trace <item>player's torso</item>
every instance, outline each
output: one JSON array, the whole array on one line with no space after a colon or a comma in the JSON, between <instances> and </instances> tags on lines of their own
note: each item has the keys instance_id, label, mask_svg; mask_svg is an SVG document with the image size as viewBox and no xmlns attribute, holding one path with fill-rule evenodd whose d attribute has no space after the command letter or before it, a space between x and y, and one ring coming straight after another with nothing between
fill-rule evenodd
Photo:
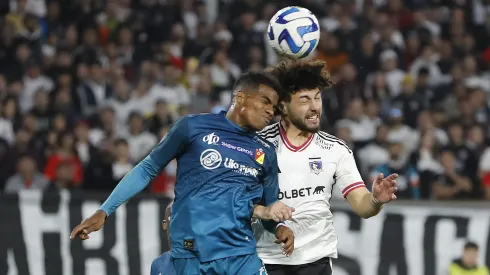
<instances>
[{"instance_id":1,"label":"player's torso","mask_svg":"<svg viewBox=\"0 0 490 275\"><path fill-rule=\"evenodd\" d=\"M279 246L272 244L274 235L267 232L260 232L258 236L258 250L260 255L266 263L289 264L287 263L301 264L311 262L318 257L335 256L336 237L333 233L332 215L330 211L330 200L335 181L334 177L338 162L335 145L317 133L300 146L294 146L284 137L280 133L278 125L276 130L270 129L268 133L261 135L276 146L276 151L280 173L279 178L280 193L278 198L287 205L295 208L292 220L285 223L295 232L295 244L296 250L290 258L286 258L280 252Z\"/></svg>"},{"instance_id":2,"label":"player's torso","mask_svg":"<svg viewBox=\"0 0 490 275\"><path fill-rule=\"evenodd\" d=\"M245 186L249 188L257 188L261 187L259 183L264 173L264 164L267 157L266 150L262 144L257 142L257 138L252 135L243 135L225 122L218 119L208 119L191 124L191 133L190 142L185 153L178 159L177 186L177 192L182 191L186 192L183 187L180 191L178 185L183 183L194 189L196 184L207 185L225 185L229 188L236 185Z\"/></svg>"},{"instance_id":3,"label":"player's torso","mask_svg":"<svg viewBox=\"0 0 490 275\"><path fill-rule=\"evenodd\" d=\"M331 192L335 182L334 177L337 166L338 160L334 151L334 145L327 141L318 134L313 135L301 145L297 146L292 145L288 140L282 137L278 130L276 135L270 134L266 136L267 140L275 145L279 169L279 183L280 191L278 199L288 205L296 208L295 216L301 217L303 207L311 216L313 210L308 207L315 205L314 211L318 210L322 215L326 214L324 210L329 210L329 201L331 197Z\"/></svg>"},{"instance_id":4,"label":"player's torso","mask_svg":"<svg viewBox=\"0 0 490 275\"><path fill-rule=\"evenodd\" d=\"M201 260L210 260L216 257L225 257L232 247L238 255L248 254L255 250L255 242L250 224L250 218L253 208L253 202L257 202L262 198L263 192L262 179L266 173L267 159L273 157L274 152L271 146L254 135L243 132L221 115L202 115L189 122L189 140L185 150L177 159L178 164L174 203L170 228L173 233L171 237L172 245L172 256L179 258L184 258L198 255Z\"/></svg>"}]
</instances>

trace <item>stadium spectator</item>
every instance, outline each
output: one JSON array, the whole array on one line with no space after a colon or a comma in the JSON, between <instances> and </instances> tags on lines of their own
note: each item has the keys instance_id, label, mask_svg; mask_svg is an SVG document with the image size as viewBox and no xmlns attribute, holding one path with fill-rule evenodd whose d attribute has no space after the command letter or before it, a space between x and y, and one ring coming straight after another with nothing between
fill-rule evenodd
<instances>
[{"instance_id":1,"label":"stadium spectator","mask_svg":"<svg viewBox=\"0 0 490 275\"><path fill-rule=\"evenodd\" d=\"M463 253L461 258L454 260L449 267L449 275L459 275L463 274L472 275L488 275L489 273L488 267L478 264L478 257L479 249L477 244L472 242L467 242L464 246Z\"/></svg>"},{"instance_id":2,"label":"stadium spectator","mask_svg":"<svg viewBox=\"0 0 490 275\"><path fill-rule=\"evenodd\" d=\"M185 113L216 112L227 108L230 102L230 86L241 71L261 69L277 61L278 57L268 45L265 32L269 18L279 9L293 3L288 1L218 1L216 5L203 1L61 1L12 0L0 7L0 190L5 190L6 181L16 174L16 163L28 152L40 170L49 166L48 179L55 182L58 165L53 160L64 154L77 163L73 183L84 189L110 190L125 169L112 172L123 150L116 150L116 141L126 140L129 145L130 165L146 154L175 120ZM308 8L315 13L321 25L321 41L312 58L325 60L336 83L334 87L323 92L324 114L322 128L342 138L353 147L365 179L377 165L388 162L388 140L400 140L404 142L407 165L414 167L420 178L421 198L437 199L431 183L449 182L461 189L472 189L469 195L456 194L467 199L490 198L489 141L490 101L489 22L485 3L417 1L358 1L352 3L301 0L294 3ZM173 178L171 168L150 186L150 192L171 195ZM68 135L74 150L62 149L57 141ZM453 182L454 174L469 180ZM385 152L375 158L371 152Z\"/></svg>"},{"instance_id":3,"label":"stadium spectator","mask_svg":"<svg viewBox=\"0 0 490 275\"><path fill-rule=\"evenodd\" d=\"M27 155L20 157L20 158L17 164L17 173L13 176L8 179L5 188L5 193L16 193L22 190L42 190L46 189L49 185L49 181L37 170L35 159Z\"/></svg>"}]
</instances>

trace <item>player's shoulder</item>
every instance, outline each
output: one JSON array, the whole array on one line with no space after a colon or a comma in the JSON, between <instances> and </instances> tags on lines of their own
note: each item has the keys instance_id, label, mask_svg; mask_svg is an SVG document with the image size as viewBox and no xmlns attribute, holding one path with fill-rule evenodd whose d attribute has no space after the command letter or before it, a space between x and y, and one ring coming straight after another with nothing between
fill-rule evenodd
<instances>
[{"instance_id":1,"label":"player's shoulder","mask_svg":"<svg viewBox=\"0 0 490 275\"><path fill-rule=\"evenodd\" d=\"M352 151L345 141L333 135L331 135L323 131L318 131L316 135L315 134L315 139L314 141L316 145L320 148L324 150L329 150L335 151L341 153L345 153L352 154Z\"/></svg>"},{"instance_id":2,"label":"player's shoulder","mask_svg":"<svg viewBox=\"0 0 490 275\"><path fill-rule=\"evenodd\" d=\"M164 268L171 263L172 258L171 257L171 253L169 250L158 257L154 259L151 265L152 267L152 269L158 270Z\"/></svg>"},{"instance_id":3,"label":"player's shoulder","mask_svg":"<svg viewBox=\"0 0 490 275\"><path fill-rule=\"evenodd\" d=\"M182 120L197 122L201 121L212 120L219 116L218 114L206 113L203 113L199 114L187 114L181 117Z\"/></svg>"},{"instance_id":4,"label":"player's shoulder","mask_svg":"<svg viewBox=\"0 0 490 275\"><path fill-rule=\"evenodd\" d=\"M216 125L222 123L219 119L223 117L219 115L221 114L204 113L200 113L202 114L187 114L181 117L176 123L177 123L183 126L185 125L189 130L195 129L197 127L202 128L206 128L215 126L216 128Z\"/></svg>"},{"instance_id":5,"label":"player's shoulder","mask_svg":"<svg viewBox=\"0 0 490 275\"><path fill-rule=\"evenodd\" d=\"M266 127L262 130L257 133L260 138L269 142L270 143L274 144L274 140L275 140L279 137L280 131L280 124L281 123L277 122Z\"/></svg>"}]
</instances>

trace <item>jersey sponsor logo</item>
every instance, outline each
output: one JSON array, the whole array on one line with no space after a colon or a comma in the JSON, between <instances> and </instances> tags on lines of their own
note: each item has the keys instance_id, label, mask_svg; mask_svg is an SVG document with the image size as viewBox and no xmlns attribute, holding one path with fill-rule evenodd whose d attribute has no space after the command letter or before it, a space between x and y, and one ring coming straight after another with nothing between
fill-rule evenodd
<instances>
[{"instance_id":1,"label":"jersey sponsor logo","mask_svg":"<svg viewBox=\"0 0 490 275\"><path fill-rule=\"evenodd\" d=\"M265 153L262 148L258 148L260 149L256 149L255 160L258 162L256 163L262 164L264 163L265 155Z\"/></svg>"},{"instance_id":2,"label":"jersey sponsor logo","mask_svg":"<svg viewBox=\"0 0 490 275\"><path fill-rule=\"evenodd\" d=\"M259 143L263 146L267 148L270 148L270 145L266 142L262 140L262 139L257 136L256 136L252 139L255 141Z\"/></svg>"},{"instance_id":3,"label":"jersey sponsor logo","mask_svg":"<svg viewBox=\"0 0 490 275\"><path fill-rule=\"evenodd\" d=\"M310 172L313 173L317 174L317 175L323 172L323 166L322 161L320 157L316 157L318 158L309 158L309 164Z\"/></svg>"},{"instance_id":4,"label":"jersey sponsor logo","mask_svg":"<svg viewBox=\"0 0 490 275\"><path fill-rule=\"evenodd\" d=\"M184 240L183 245L184 249L189 250L194 250L194 240L188 239L186 240Z\"/></svg>"},{"instance_id":5,"label":"jersey sponsor logo","mask_svg":"<svg viewBox=\"0 0 490 275\"><path fill-rule=\"evenodd\" d=\"M333 144L323 139L319 138L318 137L315 141L315 144L322 148L323 149L330 150L333 146Z\"/></svg>"},{"instance_id":6,"label":"jersey sponsor logo","mask_svg":"<svg viewBox=\"0 0 490 275\"><path fill-rule=\"evenodd\" d=\"M246 176L250 176L257 177L258 175L258 171L256 168L250 167L249 166L237 163L236 161L230 158L226 158L224 164L225 167L231 169L235 172Z\"/></svg>"},{"instance_id":7,"label":"jersey sponsor logo","mask_svg":"<svg viewBox=\"0 0 490 275\"><path fill-rule=\"evenodd\" d=\"M287 190L281 190L279 191L278 200L287 199L292 199L300 197L306 197L320 194L325 193L325 186L318 186L313 189L312 187L308 187L304 188Z\"/></svg>"},{"instance_id":8,"label":"jersey sponsor logo","mask_svg":"<svg viewBox=\"0 0 490 275\"><path fill-rule=\"evenodd\" d=\"M317 186L313 192L313 194L316 194L325 193L324 188L325 190L325 186Z\"/></svg>"},{"instance_id":9,"label":"jersey sponsor logo","mask_svg":"<svg viewBox=\"0 0 490 275\"><path fill-rule=\"evenodd\" d=\"M218 168L221 164L222 160L222 156L221 155L217 150L213 149L208 149L204 151L203 151L200 156L200 162L202 166L206 169L211 170Z\"/></svg>"},{"instance_id":10,"label":"jersey sponsor logo","mask_svg":"<svg viewBox=\"0 0 490 275\"><path fill-rule=\"evenodd\" d=\"M213 133L207 135L203 137L203 141L205 142L209 145L214 145L218 143L219 141L219 136L215 135L214 131Z\"/></svg>"},{"instance_id":11,"label":"jersey sponsor logo","mask_svg":"<svg viewBox=\"0 0 490 275\"><path fill-rule=\"evenodd\" d=\"M250 150L243 148L242 147L233 145L223 141L221 141L220 145L230 149L235 150L239 152L247 154L251 156L253 156L253 152Z\"/></svg>"}]
</instances>

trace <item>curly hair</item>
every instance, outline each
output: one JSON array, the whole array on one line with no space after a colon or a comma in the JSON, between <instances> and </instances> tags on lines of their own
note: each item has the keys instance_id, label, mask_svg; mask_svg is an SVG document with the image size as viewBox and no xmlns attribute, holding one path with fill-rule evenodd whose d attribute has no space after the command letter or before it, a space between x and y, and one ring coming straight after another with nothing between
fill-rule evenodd
<instances>
[{"instance_id":1,"label":"curly hair","mask_svg":"<svg viewBox=\"0 0 490 275\"><path fill-rule=\"evenodd\" d=\"M275 76L283 87L285 92L282 99L286 102L291 102L291 95L302 90L309 90L317 88L321 90L329 88L334 84L329 73L325 68L325 62L317 60L316 61L284 59L276 65L269 67L266 71Z\"/></svg>"}]
</instances>

